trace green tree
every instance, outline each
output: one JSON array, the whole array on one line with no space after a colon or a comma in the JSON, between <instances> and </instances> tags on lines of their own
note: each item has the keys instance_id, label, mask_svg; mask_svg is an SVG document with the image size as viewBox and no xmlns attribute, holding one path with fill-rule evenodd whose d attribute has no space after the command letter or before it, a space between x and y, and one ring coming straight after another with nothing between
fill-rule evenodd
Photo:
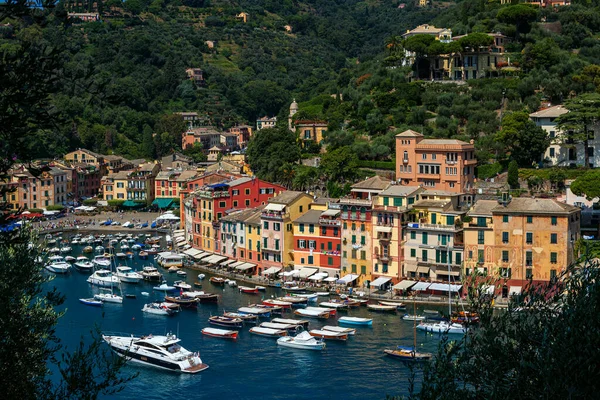
<instances>
[{"instance_id":1,"label":"green tree","mask_svg":"<svg viewBox=\"0 0 600 400\"><path fill-rule=\"evenodd\" d=\"M494 39L490 35L483 33L471 33L459 39L459 43L463 49L470 48L468 49L473 49L477 51L481 47L486 47L491 45L494 43Z\"/></svg>"},{"instance_id":2,"label":"green tree","mask_svg":"<svg viewBox=\"0 0 600 400\"><path fill-rule=\"evenodd\" d=\"M296 140L295 134L288 130L287 127L279 127L271 129L263 129L255 133L252 137L248 145L246 153L248 161L255 175L261 179L273 182L282 182L283 178L283 172L282 168L288 163L297 163L300 157L300 149Z\"/></svg>"},{"instance_id":3,"label":"green tree","mask_svg":"<svg viewBox=\"0 0 600 400\"><path fill-rule=\"evenodd\" d=\"M529 167L541 161L542 156L550 143L547 133L540 127L530 120L528 114L524 112L514 112L504 116L502 123L502 128L496 139L502 143L512 159L516 161L520 167Z\"/></svg>"},{"instance_id":4,"label":"green tree","mask_svg":"<svg viewBox=\"0 0 600 400\"><path fill-rule=\"evenodd\" d=\"M168 114L161 117L155 125L154 132L158 134L168 133L168 141L166 137L162 136L163 142L163 146L177 149L181 148L182 136L187 129L187 125L180 114Z\"/></svg>"},{"instance_id":5,"label":"green tree","mask_svg":"<svg viewBox=\"0 0 600 400\"><path fill-rule=\"evenodd\" d=\"M591 129L593 124L597 123L600 119L600 94L596 93L588 93L566 101L564 107L570 111L562 115L557 118L557 128L564 132L561 136L561 138L565 144L572 146L578 143L583 144L584 152L584 159L585 167L589 169L589 160L588 153L589 141L593 139L595 132Z\"/></svg>"},{"instance_id":6,"label":"green tree","mask_svg":"<svg viewBox=\"0 0 600 400\"><path fill-rule=\"evenodd\" d=\"M479 327L472 327L464 337L451 340L447 337L442 340L436 356L424 369L420 388L409 398L419 400L440 399L473 400L480 399L497 400L510 398L529 399L591 399L597 397L600 372L594 361L600 357L600 348L596 345L600 340L600 319L588 317L593 313L600 311L600 269L596 263L589 263L583 259L575 265L566 267L566 271L550 282L538 285L527 284L521 296L511 299L507 309L499 313L493 306L491 296L485 296L482 286L473 291L470 299L471 309L480 315Z\"/></svg>"},{"instance_id":7,"label":"green tree","mask_svg":"<svg viewBox=\"0 0 600 400\"><path fill-rule=\"evenodd\" d=\"M508 175L507 180L510 187L510 188L514 189L519 188L519 173L517 161L513 160L509 163L508 170Z\"/></svg>"},{"instance_id":8,"label":"green tree","mask_svg":"<svg viewBox=\"0 0 600 400\"><path fill-rule=\"evenodd\" d=\"M195 163L202 162L207 160L207 156L205 154L203 150L202 144L199 142L195 142L192 147L183 150L183 154L192 158Z\"/></svg>"},{"instance_id":9,"label":"green tree","mask_svg":"<svg viewBox=\"0 0 600 400\"><path fill-rule=\"evenodd\" d=\"M557 168L552 168L548 175L549 180L552 186L555 190L562 190L564 187L564 183L567 177L565 172L561 169Z\"/></svg>"},{"instance_id":10,"label":"green tree","mask_svg":"<svg viewBox=\"0 0 600 400\"><path fill-rule=\"evenodd\" d=\"M600 197L600 170L593 169L588 171L584 174L575 179L572 183L570 187L571 191L575 194L579 196L584 196L590 201L595 198Z\"/></svg>"},{"instance_id":11,"label":"green tree","mask_svg":"<svg viewBox=\"0 0 600 400\"><path fill-rule=\"evenodd\" d=\"M517 34L527 35L531 30L531 24L536 20L538 13L536 9L529 5L521 4L517 4L501 8L497 14L497 19L501 22L509 24L513 24L516 26Z\"/></svg>"},{"instance_id":12,"label":"green tree","mask_svg":"<svg viewBox=\"0 0 600 400\"><path fill-rule=\"evenodd\" d=\"M320 166L322 173L328 181L341 182L351 181L356 178L358 170L358 158L355 152L351 148L346 146L326 153L321 159Z\"/></svg>"}]
</instances>

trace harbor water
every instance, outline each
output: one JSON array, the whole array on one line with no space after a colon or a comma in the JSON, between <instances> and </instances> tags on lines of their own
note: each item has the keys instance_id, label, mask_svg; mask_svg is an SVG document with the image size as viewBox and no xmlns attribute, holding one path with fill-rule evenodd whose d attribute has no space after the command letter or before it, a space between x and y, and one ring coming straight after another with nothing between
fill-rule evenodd
<instances>
[{"instance_id":1,"label":"harbor water","mask_svg":"<svg viewBox=\"0 0 600 400\"><path fill-rule=\"evenodd\" d=\"M383 349L392 349L399 345L411 346L413 342L413 323L400 319L405 312L387 313L370 312L364 307L343 312L326 320L310 319L310 330L326 325L337 325L339 316L367 317L373 319L373 327L356 327L358 331L345 342L327 341L326 351L315 352L282 348L276 344L276 339L257 336L248 333L251 323L241 328L237 342L204 336L199 332L208 325L208 317L254 303L260 303L262 299L284 295L281 289L270 288L258 294L243 294L235 287L217 287L209 282L210 273L202 282L202 288L192 288L221 295L218 304L199 304L197 310L184 309L173 317L159 316L142 313L143 304L156 300L162 301L165 293L152 290L158 283L121 284L122 294L136 294L136 299L124 298L122 304L105 303L101 309L80 304L78 299L91 297L100 291L86 282L88 275L73 269L66 275L57 275L47 286L56 286L66 297L64 307L66 311L56 330L63 344L72 350L79 342L81 337L88 337L96 324L104 331L138 335L175 333L182 339L181 345L191 351L199 351L204 363L210 366L208 370L193 375L177 373L131 363L125 367L126 372L139 372L139 376L127 384L126 389L111 398L138 399L142 396L145 400L173 398L220 399L385 399L387 395L407 395L410 370L403 362L384 356ZM440 336L417 331L417 342L420 351L435 352ZM197 280L198 271L188 270L185 278L157 267L169 284L182 279L193 285ZM116 262L140 270L145 265L154 264L152 256L142 261L134 251L134 258ZM73 245L72 257L82 255L82 246ZM282 318L299 318L288 311ZM422 312L423 306L417 306L417 314ZM318 301L327 301L328 297L320 297ZM413 305L407 305L411 314Z\"/></svg>"}]
</instances>

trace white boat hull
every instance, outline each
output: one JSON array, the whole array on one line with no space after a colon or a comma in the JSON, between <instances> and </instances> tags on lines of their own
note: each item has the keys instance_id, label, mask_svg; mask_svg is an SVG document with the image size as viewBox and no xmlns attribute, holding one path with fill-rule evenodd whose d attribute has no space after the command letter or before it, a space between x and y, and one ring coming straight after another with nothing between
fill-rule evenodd
<instances>
[{"instance_id":1,"label":"white boat hull","mask_svg":"<svg viewBox=\"0 0 600 400\"><path fill-rule=\"evenodd\" d=\"M463 334L467 332L467 328L459 324L453 324L449 325L449 324L442 323L426 324L422 323L417 326L417 329L432 333L437 333L444 334L442 333L455 334Z\"/></svg>"}]
</instances>

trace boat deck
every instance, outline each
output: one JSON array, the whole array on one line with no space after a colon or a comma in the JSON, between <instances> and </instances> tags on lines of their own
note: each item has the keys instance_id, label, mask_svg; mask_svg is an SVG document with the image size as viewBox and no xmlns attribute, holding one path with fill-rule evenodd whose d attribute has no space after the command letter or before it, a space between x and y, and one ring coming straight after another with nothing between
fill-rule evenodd
<instances>
[{"instance_id":1,"label":"boat deck","mask_svg":"<svg viewBox=\"0 0 600 400\"><path fill-rule=\"evenodd\" d=\"M200 363L183 370L183 372L190 373L197 373L209 368L208 364Z\"/></svg>"}]
</instances>

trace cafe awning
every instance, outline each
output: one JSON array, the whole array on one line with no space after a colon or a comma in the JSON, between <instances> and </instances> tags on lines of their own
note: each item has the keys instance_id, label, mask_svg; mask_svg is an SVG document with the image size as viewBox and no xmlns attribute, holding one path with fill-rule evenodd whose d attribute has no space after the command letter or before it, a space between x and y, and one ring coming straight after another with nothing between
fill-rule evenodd
<instances>
[{"instance_id":1,"label":"cafe awning","mask_svg":"<svg viewBox=\"0 0 600 400\"><path fill-rule=\"evenodd\" d=\"M370 285L372 287L377 287L379 288L391 280L391 278L387 277L380 277L371 282Z\"/></svg>"},{"instance_id":2,"label":"cafe awning","mask_svg":"<svg viewBox=\"0 0 600 400\"><path fill-rule=\"evenodd\" d=\"M328 277L323 280L326 282L334 282L338 279L334 277Z\"/></svg>"},{"instance_id":3,"label":"cafe awning","mask_svg":"<svg viewBox=\"0 0 600 400\"><path fill-rule=\"evenodd\" d=\"M243 263L243 264L236 267L234 268L237 270L244 271L252 269L257 266L255 265L257 264L249 263Z\"/></svg>"},{"instance_id":4,"label":"cafe awning","mask_svg":"<svg viewBox=\"0 0 600 400\"><path fill-rule=\"evenodd\" d=\"M418 291L424 291L428 289L431 284L427 282L417 282L413 287L412 285L411 290Z\"/></svg>"},{"instance_id":5,"label":"cafe awning","mask_svg":"<svg viewBox=\"0 0 600 400\"><path fill-rule=\"evenodd\" d=\"M337 280L337 283L342 284L347 284L352 282L358 278L359 276L360 275L353 274L349 274Z\"/></svg>"},{"instance_id":6,"label":"cafe awning","mask_svg":"<svg viewBox=\"0 0 600 400\"><path fill-rule=\"evenodd\" d=\"M392 227L378 226L375 227L376 232L392 233L393 229Z\"/></svg>"},{"instance_id":7,"label":"cafe awning","mask_svg":"<svg viewBox=\"0 0 600 400\"><path fill-rule=\"evenodd\" d=\"M201 260L210 256L213 253L206 252L202 252L192 257L196 260Z\"/></svg>"},{"instance_id":8,"label":"cafe awning","mask_svg":"<svg viewBox=\"0 0 600 400\"><path fill-rule=\"evenodd\" d=\"M393 286L393 289L398 290L406 290L410 288L417 283L416 281L408 280L404 280L400 282Z\"/></svg>"},{"instance_id":9,"label":"cafe awning","mask_svg":"<svg viewBox=\"0 0 600 400\"><path fill-rule=\"evenodd\" d=\"M223 261L218 265L224 266L228 266L236 262L236 260L234 259L230 259Z\"/></svg>"},{"instance_id":10,"label":"cafe awning","mask_svg":"<svg viewBox=\"0 0 600 400\"><path fill-rule=\"evenodd\" d=\"M439 275L456 276L460 276L460 272L459 271L455 271L449 270L451 271L443 270L436 270L436 274Z\"/></svg>"},{"instance_id":11,"label":"cafe awning","mask_svg":"<svg viewBox=\"0 0 600 400\"><path fill-rule=\"evenodd\" d=\"M459 292L462 287L462 285L456 285L444 283L433 283L429 286L428 290L432 290L448 292Z\"/></svg>"},{"instance_id":12,"label":"cafe awning","mask_svg":"<svg viewBox=\"0 0 600 400\"><path fill-rule=\"evenodd\" d=\"M323 216L329 216L333 217L338 215L342 212L340 210L330 209L329 209L325 211L320 215Z\"/></svg>"},{"instance_id":13,"label":"cafe awning","mask_svg":"<svg viewBox=\"0 0 600 400\"><path fill-rule=\"evenodd\" d=\"M282 211L285 207L286 206L282 204L278 204L270 203L266 205L264 209L266 211Z\"/></svg>"},{"instance_id":14,"label":"cafe awning","mask_svg":"<svg viewBox=\"0 0 600 400\"><path fill-rule=\"evenodd\" d=\"M417 270L417 266L411 265L405 265L404 270L406 272L416 272Z\"/></svg>"},{"instance_id":15,"label":"cafe awning","mask_svg":"<svg viewBox=\"0 0 600 400\"><path fill-rule=\"evenodd\" d=\"M318 268L316 268L304 267L299 270L299 277L302 278L307 278L312 275L316 273L318 270Z\"/></svg>"},{"instance_id":16,"label":"cafe awning","mask_svg":"<svg viewBox=\"0 0 600 400\"><path fill-rule=\"evenodd\" d=\"M271 267L266 270L262 272L262 275L268 275L277 273L283 268L279 267Z\"/></svg>"},{"instance_id":17,"label":"cafe awning","mask_svg":"<svg viewBox=\"0 0 600 400\"><path fill-rule=\"evenodd\" d=\"M230 268L234 268L243 264L244 264L244 261L237 261L227 266Z\"/></svg>"},{"instance_id":18,"label":"cafe awning","mask_svg":"<svg viewBox=\"0 0 600 400\"><path fill-rule=\"evenodd\" d=\"M203 260L203 262L211 264L217 264L222 261L226 259L228 257L224 256L217 255L213 255Z\"/></svg>"},{"instance_id":19,"label":"cafe awning","mask_svg":"<svg viewBox=\"0 0 600 400\"><path fill-rule=\"evenodd\" d=\"M324 272L320 272L313 275L308 278L310 280L316 281L320 281L327 277L328 277L329 274Z\"/></svg>"},{"instance_id":20,"label":"cafe awning","mask_svg":"<svg viewBox=\"0 0 600 400\"><path fill-rule=\"evenodd\" d=\"M417 273L421 273L428 274L430 272L430 268L428 267L418 267L416 271Z\"/></svg>"},{"instance_id":21,"label":"cafe awning","mask_svg":"<svg viewBox=\"0 0 600 400\"><path fill-rule=\"evenodd\" d=\"M191 257L194 257L202 253L202 251L197 249L190 248L190 249L185 250L183 253Z\"/></svg>"},{"instance_id":22,"label":"cafe awning","mask_svg":"<svg viewBox=\"0 0 600 400\"><path fill-rule=\"evenodd\" d=\"M152 203L152 205L157 205L159 209L165 209L169 208L172 204L173 203L173 199L171 198L156 198Z\"/></svg>"}]
</instances>

